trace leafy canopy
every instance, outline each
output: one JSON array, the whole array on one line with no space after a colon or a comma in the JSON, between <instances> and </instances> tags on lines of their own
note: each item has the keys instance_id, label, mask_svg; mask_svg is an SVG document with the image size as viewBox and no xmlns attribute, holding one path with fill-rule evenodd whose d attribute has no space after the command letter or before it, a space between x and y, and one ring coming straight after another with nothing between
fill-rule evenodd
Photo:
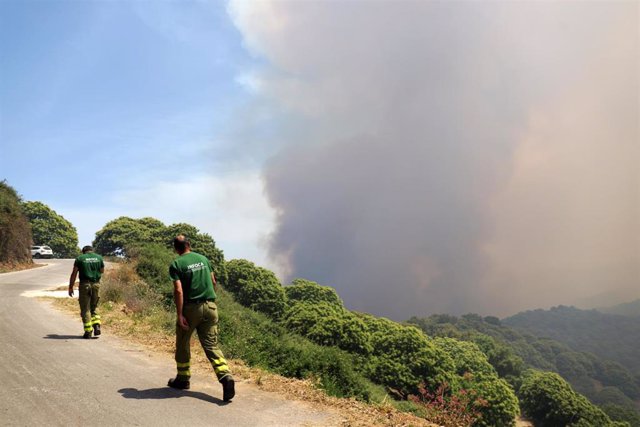
<instances>
[{"instance_id":1,"label":"leafy canopy","mask_svg":"<svg viewBox=\"0 0 640 427\"><path fill-rule=\"evenodd\" d=\"M5 181L0 181L0 262L16 263L27 262L31 262L31 257L30 246L32 242L32 234L30 225L21 207L21 199L17 192Z\"/></svg>"},{"instance_id":2,"label":"leafy canopy","mask_svg":"<svg viewBox=\"0 0 640 427\"><path fill-rule=\"evenodd\" d=\"M223 252L217 248L214 240L208 233L201 233L197 227L184 223L173 224L168 226L155 218L147 217L136 219L122 216L107 223L96 234L93 245L97 252L106 255L128 257L130 252L142 246L155 244L171 249L172 241L176 235L183 234L189 238L192 250L205 256L211 261L214 273L218 281L224 284L227 278Z\"/></svg>"},{"instance_id":3,"label":"leafy canopy","mask_svg":"<svg viewBox=\"0 0 640 427\"><path fill-rule=\"evenodd\" d=\"M521 406L525 415L532 419L536 426L546 427L557 426L609 426L614 425L609 417L600 409L591 403L583 396L575 392L567 382L556 373L548 372L532 371L528 373L519 391Z\"/></svg>"},{"instance_id":4,"label":"leafy canopy","mask_svg":"<svg viewBox=\"0 0 640 427\"><path fill-rule=\"evenodd\" d=\"M31 201L22 203L22 207L31 225L32 229L33 240L36 245L45 245L50 246L56 257L67 258L71 258L75 257L79 254L78 241L78 235L74 226L62 216L45 204L37 201Z\"/></svg>"}]
</instances>

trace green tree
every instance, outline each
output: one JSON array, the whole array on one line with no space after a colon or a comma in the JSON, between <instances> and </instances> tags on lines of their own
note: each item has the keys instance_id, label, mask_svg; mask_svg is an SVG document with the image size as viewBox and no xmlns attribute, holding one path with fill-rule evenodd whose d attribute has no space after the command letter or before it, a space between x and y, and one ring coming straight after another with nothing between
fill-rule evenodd
<instances>
[{"instance_id":1,"label":"green tree","mask_svg":"<svg viewBox=\"0 0 640 427\"><path fill-rule=\"evenodd\" d=\"M451 386L454 393L460 391L471 392L486 403L479 410L481 417L474 425L481 426L512 426L519 411L518 400L515 394L507 382L499 378L495 370L485 355L476 344L449 338L441 337L434 339L436 346L444 351L454 362L455 371L460 378Z\"/></svg>"},{"instance_id":2,"label":"green tree","mask_svg":"<svg viewBox=\"0 0 640 427\"><path fill-rule=\"evenodd\" d=\"M93 244L95 250L103 255L122 256L126 256L128 247L138 247L142 245L151 243L164 244L163 237L164 225L160 221L149 218L135 219L123 216L115 219L109 222L100 230L96 234Z\"/></svg>"},{"instance_id":3,"label":"green tree","mask_svg":"<svg viewBox=\"0 0 640 427\"><path fill-rule=\"evenodd\" d=\"M531 419L538 426L544 427L569 426L591 426L595 427L612 425L612 422L604 412L590 402L582 395L576 393L566 381L556 373L536 371L529 371L519 391L521 406L525 415Z\"/></svg>"},{"instance_id":4,"label":"green tree","mask_svg":"<svg viewBox=\"0 0 640 427\"><path fill-rule=\"evenodd\" d=\"M71 258L76 257L79 253L77 232L74 226L67 220L45 204L37 201L25 202L21 205L31 225L33 238L35 244L44 245L48 245L57 257L66 258Z\"/></svg>"},{"instance_id":5,"label":"green tree","mask_svg":"<svg viewBox=\"0 0 640 427\"><path fill-rule=\"evenodd\" d=\"M237 295L243 285L242 281L259 283L264 282L278 282L278 280L274 273L264 268L257 266L253 263L244 259L234 259L225 263L225 265L228 277L225 287L234 294Z\"/></svg>"},{"instance_id":6,"label":"green tree","mask_svg":"<svg viewBox=\"0 0 640 427\"><path fill-rule=\"evenodd\" d=\"M625 422L632 427L640 427L640 415L637 410L632 407L627 407L611 403L607 403L600 406L600 410L601 409L608 415L611 420L621 422Z\"/></svg>"},{"instance_id":7,"label":"green tree","mask_svg":"<svg viewBox=\"0 0 640 427\"><path fill-rule=\"evenodd\" d=\"M175 254L164 245L157 244L147 244L129 249L129 256L135 260L136 271L141 278L153 289L166 298L172 297L173 287L172 282L168 272L170 263L175 259Z\"/></svg>"},{"instance_id":8,"label":"green tree","mask_svg":"<svg viewBox=\"0 0 640 427\"><path fill-rule=\"evenodd\" d=\"M31 227L21 207L21 199L17 192L5 181L0 181L0 262L14 263L31 262L31 255L30 248L32 241Z\"/></svg>"},{"instance_id":9,"label":"green tree","mask_svg":"<svg viewBox=\"0 0 640 427\"><path fill-rule=\"evenodd\" d=\"M239 289L235 297L239 303L254 310L262 312L277 320L283 316L286 308L286 298L284 290L278 280L272 277L267 280L256 281L240 279Z\"/></svg>"},{"instance_id":10,"label":"green tree","mask_svg":"<svg viewBox=\"0 0 640 427\"><path fill-rule=\"evenodd\" d=\"M130 250L151 244L158 244L172 250L172 239L179 234L184 234L191 242L192 250L206 256L211 262L216 279L224 285L227 279L227 275L223 252L217 247L213 238L206 233L202 233L195 227L189 224L181 223L166 226L160 221L154 218L148 217L137 219L126 217L119 217L109 222L100 230L96 234L93 244L97 252L104 255L127 256Z\"/></svg>"},{"instance_id":11,"label":"green tree","mask_svg":"<svg viewBox=\"0 0 640 427\"><path fill-rule=\"evenodd\" d=\"M318 302L300 301L291 302L284 318L284 324L290 330L308 338L319 344L329 346L337 346L344 350L365 355L371 353L370 337L363 321L342 307L325 301Z\"/></svg>"},{"instance_id":12,"label":"green tree","mask_svg":"<svg viewBox=\"0 0 640 427\"><path fill-rule=\"evenodd\" d=\"M322 302L339 307L343 307L343 303L334 289L327 286L322 286L315 282L299 278L292 281L291 285L285 287L285 289L287 296L290 301L296 301L314 303L320 303Z\"/></svg>"},{"instance_id":13,"label":"green tree","mask_svg":"<svg viewBox=\"0 0 640 427\"><path fill-rule=\"evenodd\" d=\"M429 390L435 390L443 383L451 384L455 381L456 375L453 360L431 340L416 327L402 325L386 319L364 314L357 314L364 321L371 336L372 355L370 367L371 378L398 391L403 397L417 393L420 384L424 384ZM407 368L396 373L388 368L400 365Z\"/></svg>"}]
</instances>

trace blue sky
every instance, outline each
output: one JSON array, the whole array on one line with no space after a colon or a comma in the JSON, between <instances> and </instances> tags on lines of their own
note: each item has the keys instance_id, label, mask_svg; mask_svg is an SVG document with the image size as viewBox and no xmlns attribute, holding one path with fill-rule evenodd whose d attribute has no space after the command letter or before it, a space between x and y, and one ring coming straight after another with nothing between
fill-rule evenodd
<instances>
[{"instance_id":1,"label":"blue sky","mask_svg":"<svg viewBox=\"0 0 640 427\"><path fill-rule=\"evenodd\" d=\"M231 256L262 257L257 240L269 225L263 218L241 237L228 230L240 211L267 209L260 190L259 168L267 152L253 151L250 156L241 146L236 115L248 106L253 96L244 73L261 65L259 59L251 56L243 46L241 36L231 21L224 2L1 1L0 10L0 179L6 179L28 200L41 200L73 222L78 229L81 244L86 244L106 221L121 215L137 216L150 215L169 223L180 221L190 222L213 235ZM234 211L220 204L240 203L229 192L229 180L248 201Z\"/></svg>"}]
</instances>

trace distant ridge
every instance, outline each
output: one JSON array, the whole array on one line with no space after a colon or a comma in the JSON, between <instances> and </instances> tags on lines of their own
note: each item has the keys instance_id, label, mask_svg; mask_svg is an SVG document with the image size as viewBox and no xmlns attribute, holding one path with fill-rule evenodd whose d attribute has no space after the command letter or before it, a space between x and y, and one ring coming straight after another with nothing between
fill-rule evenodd
<instances>
[{"instance_id":1,"label":"distant ridge","mask_svg":"<svg viewBox=\"0 0 640 427\"><path fill-rule=\"evenodd\" d=\"M640 299L636 299L636 300L629 302L606 307L596 308L596 310L603 313L634 317L635 316L640 316Z\"/></svg>"},{"instance_id":2,"label":"distant ridge","mask_svg":"<svg viewBox=\"0 0 640 427\"><path fill-rule=\"evenodd\" d=\"M603 358L615 361L626 367L633 372L640 373L640 320L640 316L626 316L605 313L595 310L582 310L574 307L564 306L560 306L545 310L536 310L522 312L503 320L504 324L540 337L547 337L562 342L577 351L585 351L593 353Z\"/></svg>"}]
</instances>

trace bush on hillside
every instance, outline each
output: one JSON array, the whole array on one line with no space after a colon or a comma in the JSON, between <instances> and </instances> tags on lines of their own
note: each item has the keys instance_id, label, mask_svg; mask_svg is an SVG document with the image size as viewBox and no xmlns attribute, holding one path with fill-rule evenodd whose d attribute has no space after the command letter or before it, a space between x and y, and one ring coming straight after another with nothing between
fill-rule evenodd
<instances>
[{"instance_id":1,"label":"bush on hillside","mask_svg":"<svg viewBox=\"0 0 640 427\"><path fill-rule=\"evenodd\" d=\"M640 416L633 406L627 407L620 405L611 403L607 403L599 406L609 417L612 421L616 421L622 423L627 423L631 427L640 427Z\"/></svg>"},{"instance_id":2,"label":"bush on hillside","mask_svg":"<svg viewBox=\"0 0 640 427\"><path fill-rule=\"evenodd\" d=\"M97 232L93 244L97 252L103 255L125 257L130 256L126 250L151 244L158 244L172 250L172 239L179 234L183 234L189 238L192 250L206 256L211 262L214 274L219 282L224 285L227 279L227 275L222 251L216 247L215 242L211 236L205 233L201 233L197 228L191 225L182 223L167 226L157 219L149 217L138 219L126 217L120 217L106 223L102 229Z\"/></svg>"},{"instance_id":3,"label":"bush on hillside","mask_svg":"<svg viewBox=\"0 0 640 427\"><path fill-rule=\"evenodd\" d=\"M284 290L275 277L268 277L267 279L258 281L250 280L240 279L237 286L236 298L238 302L247 307L266 314L277 320L283 317L286 307L286 296Z\"/></svg>"},{"instance_id":4,"label":"bush on hillside","mask_svg":"<svg viewBox=\"0 0 640 427\"><path fill-rule=\"evenodd\" d=\"M263 282L274 283L280 283L274 273L264 268L256 266L255 264L247 260L241 259L233 259L225 263L225 267L228 277L225 288L234 294L238 294L242 286L241 281L261 283Z\"/></svg>"},{"instance_id":5,"label":"bush on hillside","mask_svg":"<svg viewBox=\"0 0 640 427\"><path fill-rule=\"evenodd\" d=\"M443 350L439 348L420 331L412 326L405 326L383 319L375 319L371 315L365 323L372 330L370 342L372 347L372 355L377 357L371 358L370 369L372 373L371 378L380 378L382 384L396 389L404 397L418 392L418 388L423 382L429 390L435 390L442 384L446 383L451 384L456 376L453 361ZM399 366L407 367L399 371L403 376L401 384L394 378L394 372L389 370L392 366Z\"/></svg>"},{"instance_id":6,"label":"bush on hillside","mask_svg":"<svg viewBox=\"0 0 640 427\"><path fill-rule=\"evenodd\" d=\"M31 227L21 207L21 199L17 192L5 181L0 181L0 263L32 263L30 248L32 241L32 236Z\"/></svg>"},{"instance_id":7,"label":"bush on hillside","mask_svg":"<svg viewBox=\"0 0 640 427\"><path fill-rule=\"evenodd\" d=\"M304 338L290 333L283 327L276 324L263 314L243 308L226 293L220 295L220 338L225 354L231 358L239 358L249 365L262 367L285 376L300 378L317 378L323 388L331 395L343 397L354 396L367 401L373 386L357 369L360 364L348 353L333 347L326 347L315 344Z\"/></svg>"},{"instance_id":8,"label":"bush on hillside","mask_svg":"<svg viewBox=\"0 0 640 427\"><path fill-rule=\"evenodd\" d=\"M127 249L128 254L135 262L135 270L139 276L157 292L162 295L171 296L173 291L172 281L169 275L169 266L177 256L174 253L163 245L159 244L147 244L143 245L135 246Z\"/></svg>"},{"instance_id":9,"label":"bush on hillside","mask_svg":"<svg viewBox=\"0 0 640 427\"><path fill-rule=\"evenodd\" d=\"M161 309L161 305L162 297L148 284L137 275L135 263L126 262L121 264L116 268L107 270L100 281L100 288L101 300L106 302L123 303L127 311L133 314L146 314L157 309Z\"/></svg>"},{"instance_id":10,"label":"bush on hillside","mask_svg":"<svg viewBox=\"0 0 640 427\"><path fill-rule=\"evenodd\" d=\"M524 415L530 418L539 427L566 426L590 426L597 427L614 425L608 416L600 409L592 404L583 396L575 392L565 380L557 374L551 372L529 371L519 391L521 405Z\"/></svg>"},{"instance_id":11,"label":"bush on hillside","mask_svg":"<svg viewBox=\"0 0 640 427\"><path fill-rule=\"evenodd\" d=\"M435 345L444 351L454 362L455 370L459 377L452 385L452 391L456 393L460 391L471 392L485 403L478 408L469 408L470 411L476 409L479 413L479 417L474 424L478 426L510 426L514 424L514 419L519 413L518 401L513 391L507 382L499 378L495 370L488 361L486 355L473 343L443 337L434 339Z\"/></svg>"},{"instance_id":12,"label":"bush on hillside","mask_svg":"<svg viewBox=\"0 0 640 427\"><path fill-rule=\"evenodd\" d=\"M365 355L371 353L371 345L369 341L369 335L364 324L360 319L341 307L325 302L314 303L297 301L291 304L284 316L284 326L289 330L299 334L319 344L327 346L335 346L354 353Z\"/></svg>"},{"instance_id":13,"label":"bush on hillside","mask_svg":"<svg viewBox=\"0 0 640 427\"><path fill-rule=\"evenodd\" d=\"M421 386L418 395L410 395L409 400L421 406L425 419L437 424L445 426L473 426L481 417L480 409L486 405L486 402L480 398L472 391L461 390L455 393L452 392L447 384L443 384L437 390L432 392Z\"/></svg>"},{"instance_id":14,"label":"bush on hillside","mask_svg":"<svg viewBox=\"0 0 640 427\"><path fill-rule=\"evenodd\" d=\"M291 284L285 288L288 300L293 302L320 303L325 303L333 306L343 308L343 303L334 289L327 286L322 286L315 282L299 278L294 280L293 280Z\"/></svg>"}]
</instances>

